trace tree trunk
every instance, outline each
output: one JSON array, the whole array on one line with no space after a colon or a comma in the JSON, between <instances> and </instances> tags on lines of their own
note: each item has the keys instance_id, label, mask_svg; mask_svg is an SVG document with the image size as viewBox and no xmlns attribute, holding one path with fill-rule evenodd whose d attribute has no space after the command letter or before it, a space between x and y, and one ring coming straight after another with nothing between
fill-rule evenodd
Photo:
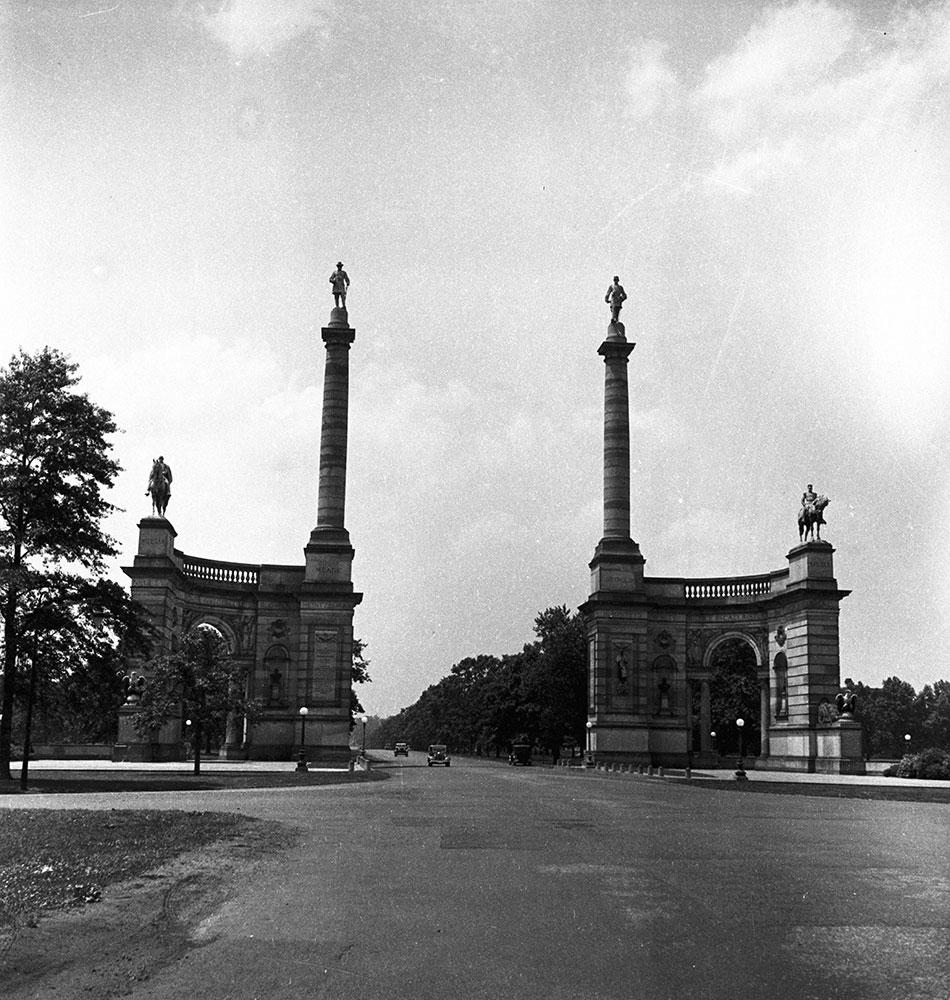
<instances>
[{"instance_id":1,"label":"tree trunk","mask_svg":"<svg viewBox=\"0 0 950 1000\"><path fill-rule=\"evenodd\" d=\"M3 611L4 623L4 641L5 651L3 673L3 694L0 706L0 780L12 780L10 765L12 742L12 729L16 664L18 652L18 639L16 627L16 614L18 599L18 588L15 582L11 582L7 593ZM19 563L19 547L15 546L14 573Z\"/></svg>"},{"instance_id":2,"label":"tree trunk","mask_svg":"<svg viewBox=\"0 0 950 1000\"><path fill-rule=\"evenodd\" d=\"M21 791L26 791L28 786L29 757L31 748L32 722L36 685L36 661L37 651L34 645L31 667L30 682L25 723L23 758L21 768L20 785Z\"/></svg>"},{"instance_id":3,"label":"tree trunk","mask_svg":"<svg viewBox=\"0 0 950 1000\"><path fill-rule=\"evenodd\" d=\"M193 773L197 775L200 773L200 759L202 750L201 745L201 728L200 719L196 718L194 722L194 740L193 744L194 748L193 754L194 758Z\"/></svg>"}]
</instances>

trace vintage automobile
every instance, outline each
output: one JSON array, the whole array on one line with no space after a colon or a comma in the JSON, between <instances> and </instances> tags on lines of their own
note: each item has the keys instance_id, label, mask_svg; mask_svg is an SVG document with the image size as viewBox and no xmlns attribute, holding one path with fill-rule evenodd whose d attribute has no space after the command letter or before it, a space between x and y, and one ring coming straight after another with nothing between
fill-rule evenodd
<instances>
[{"instance_id":1,"label":"vintage automobile","mask_svg":"<svg viewBox=\"0 0 950 1000\"><path fill-rule=\"evenodd\" d=\"M427 766L439 765L450 766L450 756L445 744L433 744L428 747L427 762Z\"/></svg>"},{"instance_id":2,"label":"vintage automobile","mask_svg":"<svg viewBox=\"0 0 950 1000\"><path fill-rule=\"evenodd\" d=\"M511 751L508 756L508 765L519 765L531 766L531 744L521 743L512 744Z\"/></svg>"},{"instance_id":3,"label":"vintage automobile","mask_svg":"<svg viewBox=\"0 0 950 1000\"><path fill-rule=\"evenodd\" d=\"M402 755L408 758L409 754L409 745L405 742L397 742L394 747L393 753L394 757Z\"/></svg>"}]
</instances>

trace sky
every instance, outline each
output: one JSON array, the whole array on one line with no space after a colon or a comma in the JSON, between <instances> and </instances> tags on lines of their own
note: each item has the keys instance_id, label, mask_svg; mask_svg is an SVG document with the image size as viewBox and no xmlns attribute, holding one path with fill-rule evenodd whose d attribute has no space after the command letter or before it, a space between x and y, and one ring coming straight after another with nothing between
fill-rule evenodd
<instances>
[{"instance_id":1,"label":"sky","mask_svg":"<svg viewBox=\"0 0 950 1000\"><path fill-rule=\"evenodd\" d=\"M328 277L338 259L350 274L350 413L346 521L354 547L355 633L366 642L372 680L359 694L370 714L394 714L466 656L520 651L543 608L583 603L590 589L588 563L602 532L603 360L596 355L610 318L603 294L616 273L629 293L622 317L636 348L629 362L633 529L651 577L758 574L785 567L805 484L830 497L823 536L834 545L838 586L853 591L841 606L841 675L874 684L895 674L918 687L949 675L941 650L950 643L950 377L950 4L870 2L419 0L244 0L152 3L141 0L0 1L0 364L18 350L57 346L79 365L82 389L116 416L115 456L124 468L109 499L120 508L105 525L122 550L109 572L132 563L151 460L162 453L175 474L168 514L183 552L212 559L300 565L315 517L324 353L320 335L333 305Z\"/></svg>"}]
</instances>

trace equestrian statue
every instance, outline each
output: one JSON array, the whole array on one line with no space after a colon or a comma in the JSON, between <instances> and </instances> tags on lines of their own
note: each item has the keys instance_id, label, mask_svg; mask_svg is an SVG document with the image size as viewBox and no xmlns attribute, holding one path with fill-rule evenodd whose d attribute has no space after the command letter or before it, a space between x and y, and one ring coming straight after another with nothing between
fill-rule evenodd
<instances>
[{"instance_id":1,"label":"equestrian statue","mask_svg":"<svg viewBox=\"0 0 950 1000\"><path fill-rule=\"evenodd\" d=\"M826 524L822 514L824 510L831 501L827 496L814 494L812 485L808 484L807 488L802 497L802 505L799 513L798 522L801 543L811 540L821 541L820 532L821 525Z\"/></svg>"},{"instance_id":2,"label":"equestrian statue","mask_svg":"<svg viewBox=\"0 0 950 1000\"><path fill-rule=\"evenodd\" d=\"M152 502L153 515L164 518L167 505L171 495L172 472L170 468L164 461L163 456L159 456L153 463L146 494L151 496Z\"/></svg>"}]
</instances>

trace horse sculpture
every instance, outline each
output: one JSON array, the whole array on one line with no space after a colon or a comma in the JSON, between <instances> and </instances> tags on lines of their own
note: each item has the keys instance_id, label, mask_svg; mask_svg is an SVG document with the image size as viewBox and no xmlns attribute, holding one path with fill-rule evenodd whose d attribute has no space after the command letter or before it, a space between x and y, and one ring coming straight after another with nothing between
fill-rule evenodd
<instances>
[{"instance_id":1,"label":"horse sculpture","mask_svg":"<svg viewBox=\"0 0 950 1000\"><path fill-rule=\"evenodd\" d=\"M164 463L160 460L156 460L153 464L152 470L150 475L147 494L151 496L153 513L160 517L164 517L170 495L170 485L166 475Z\"/></svg>"},{"instance_id":2,"label":"horse sculpture","mask_svg":"<svg viewBox=\"0 0 950 1000\"><path fill-rule=\"evenodd\" d=\"M817 497L814 502L801 508L798 521L800 541L804 542L815 538L820 542L820 526L825 523L823 516L823 511L830 502L829 498L823 495Z\"/></svg>"}]
</instances>

